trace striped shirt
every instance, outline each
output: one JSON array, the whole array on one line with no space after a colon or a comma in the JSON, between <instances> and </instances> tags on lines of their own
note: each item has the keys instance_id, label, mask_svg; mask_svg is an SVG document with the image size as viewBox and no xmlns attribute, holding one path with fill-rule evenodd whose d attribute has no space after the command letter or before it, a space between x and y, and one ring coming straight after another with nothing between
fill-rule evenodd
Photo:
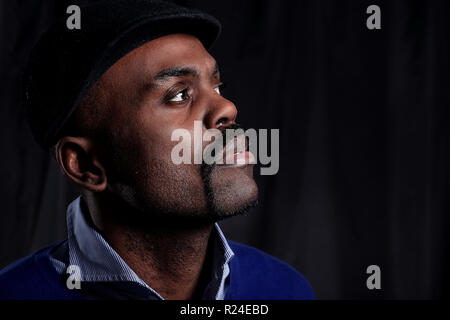
<instances>
[{"instance_id":1,"label":"striped shirt","mask_svg":"<svg viewBox=\"0 0 450 320\"><path fill-rule=\"evenodd\" d=\"M65 275L69 266L77 266L80 272L79 279L83 286L87 287L99 297L108 298L137 299L163 300L162 296L142 280L107 242L87 221L80 205L80 196L69 205L67 212L67 226L68 238L52 251L51 258L53 264L59 274ZM228 286L230 269L230 261L234 255L217 222L213 231L214 243L211 279L205 289L202 299L209 300L223 300Z\"/></svg>"}]
</instances>

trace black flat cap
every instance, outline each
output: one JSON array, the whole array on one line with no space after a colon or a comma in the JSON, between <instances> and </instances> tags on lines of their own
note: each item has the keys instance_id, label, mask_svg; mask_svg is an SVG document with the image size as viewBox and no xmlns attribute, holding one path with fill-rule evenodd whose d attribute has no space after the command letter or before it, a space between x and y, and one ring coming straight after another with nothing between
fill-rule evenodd
<instances>
[{"instance_id":1,"label":"black flat cap","mask_svg":"<svg viewBox=\"0 0 450 320\"><path fill-rule=\"evenodd\" d=\"M92 86L112 65L129 52L147 42L168 34L183 33L191 34L197 37L208 50L218 36L221 28L220 24L214 17L196 10L179 6L168 2L149 0L108 0L93 3L86 6L81 6L81 29L69 30L65 21L70 15L65 15L45 32L33 50L24 76L25 94L25 105L30 126L37 142L46 149L55 144L65 123Z\"/></svg>"}]
</instances>

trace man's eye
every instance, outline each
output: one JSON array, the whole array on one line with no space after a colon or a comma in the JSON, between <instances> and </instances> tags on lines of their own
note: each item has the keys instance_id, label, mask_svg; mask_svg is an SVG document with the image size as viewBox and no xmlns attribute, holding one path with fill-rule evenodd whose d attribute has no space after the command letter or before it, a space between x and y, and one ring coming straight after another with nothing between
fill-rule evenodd
<instances>
[{"instance_id":1,"label":"man's eye","mask_svg":"<svg viewBox=\"0 0 450 320\"><path fill-rule=\"evenodd\" d=\"M188 93L188 89L183 89L185 90L181 91L178 93L172 98L167 101L171 102L182 102L188 99L189 98Z\"/></svg>"},{"instance_id":2,"label":"man's eye","mask_svg":"<svg viewBox=\"0 0 450 320\"><path fill-rule=\"evenodd\" d=\"M226 83L222 83L220 84L216 87L213 89L220 95L222 95L222 92L225 87L226 87Z\"/></svg>"}]
</instances>

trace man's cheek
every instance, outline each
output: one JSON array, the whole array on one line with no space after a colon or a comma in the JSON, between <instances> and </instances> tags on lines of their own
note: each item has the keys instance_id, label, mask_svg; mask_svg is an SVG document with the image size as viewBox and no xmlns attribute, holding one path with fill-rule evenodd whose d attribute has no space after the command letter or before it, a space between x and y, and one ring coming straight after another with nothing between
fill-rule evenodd
<instances>
[{"instance_id":1,"label":"man's cheek","mask_svg":"<svg viewBox=\"0 0 450 320\"><path fill-rule=\"evenodd\" d=\"M201 133L201 127L200 132L196 134L195 130L191 130L184 128L175 128L170 135L170 156L172 163L177 165L202 164L202 153L203 149Z\"/></svg>"}]
</instances>

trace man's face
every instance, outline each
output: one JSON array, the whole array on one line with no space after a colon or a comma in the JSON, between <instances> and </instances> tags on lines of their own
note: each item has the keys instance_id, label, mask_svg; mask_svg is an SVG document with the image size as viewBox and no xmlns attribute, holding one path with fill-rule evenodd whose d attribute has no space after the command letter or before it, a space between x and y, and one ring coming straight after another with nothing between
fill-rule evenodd
<instances>
[{"instance_id":1,"label":"man's face","mask_svg":"<svg viewBox=\"0 0 450 320\"><path fill-rule=\"evenodd\" d=\"M237 113L235 105L220 95L220 77L216 62L209 54L198 39L189 35L175 34L162 37L147 43L131 52L120 60L105 73L100 81L101 94L107 107L107 140L100 142L105 151L102 156L108 182L108 190L142 211L173 216L218 219L238 213L254 203L257 197L257 187L253 178L253 165L223 166L219 165L207 166L199 164L173 164L171 157L172 148L179 142L171 140L172 132L177 129L187 129L194 138L194 121L201 121L204 130L213 128L224 129L234 123ZM204 141L203 148L209 143Z\"/></svg>"}]
</instances>

